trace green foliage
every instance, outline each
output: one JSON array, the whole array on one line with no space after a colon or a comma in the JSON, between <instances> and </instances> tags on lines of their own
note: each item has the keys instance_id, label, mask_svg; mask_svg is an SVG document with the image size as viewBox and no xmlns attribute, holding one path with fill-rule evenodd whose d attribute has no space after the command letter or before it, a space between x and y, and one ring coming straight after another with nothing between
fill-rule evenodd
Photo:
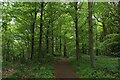
<instances>
[{"instance_id":1,"label":"green foliage","mask_svg":"<svg viewBox=\"0 0 120 80\"><path fill-rule=\"evenodd\" d=\"M120 56L120 50L119 52L120 46L119 47L120 43L120 40L119 42L120 36L119 34L110 34L108 35L107 35L104 42L103 41L103 46L101 46L105 49L106 46L109 50L111 55L116 56Z\"/></svg>"},{"instance_id":2,"label":"green foliage","mask_svg":"<svg viewBox=\"0 0 120 80\"><path fill-rule=\"evenodd\" d=\"M96 62L94 63L96 63L96 67L94 68L91 67L89 63L90 60L89 59L88 55L83 55L82 59L83 58L84 59L81 63L77 63L74 57L70 57L69 59L71 64L72 64L73 68L75 68L76 73L82 78L115 78L118 72L117 66L118 66L117 58L108 57L100 56L99 56L95 58ZM105 63L106 62L108 63Z\"/></svg>"},{"instance_id":3,"label":"green foliage","mask_svg":"<svg viewBox=\"0 0 120 80\"><path fill-rule=\"evenodd\" d=\"M106 57L103 55L110 56L119 57L120 55L120 35L118 34L119 30L118 20L117 22L118 15L116 15L116 12L120 12L120 11L117 11L117 4L113 3L107 3L109 2L103 3L98 3L94 2L92 7L93 17L92 19L94 43L94 53L97 54L97 50L98 50L98 54L102 56L95 57L96 64L96 68L94 69L90 67L89 62L90 61L88 56L83 56L82 63L78 64L75 60L76 48L75 49L76 44L75 41L76 37L75 32L75 14L74 3L57 3L59 2L52 3L44 2L43 16L42 39L42 46L41 53L39 50L40 28L41 9L40 4L42 3L32 2L10 2L12 3L7 2L2 4L2 14L3 12L2 21L2 42L3 64L3 68L8 68L13 67L15 70L9 75L6 77L34 77L38 78L40 77L44 78L48 77L49 78L53 78L53 67L54 59L58 59L52 54L52 47L53 47L55 56L59 56L63 55L64 49L64 39L66 39L66 51L67 55L71 57L70 60L73 65L77 71L78 74L82 77L94 77L96 78L107 77L113 78L117 74L116 67L116 58ZM88 54L88 49L89 43L88 45L89 38L88 33L89 35L88 26L88 3L84 3L80 2L79 4L78 2L78 9L77 13L78 19L78 33L80 49L80 54ZM33 59L31 62L30 58L32 41L31 43L32 36L32 32L33 22L35 21L34 37L34 50ZM36 7L37 15L36 20L35 20L34 19L34 15L35 9ZM47 35L48 37L48 53L46 53L47 44L46 37ZM61 41L61 54L60 51L60 39ZM1 44L1 37L0 38L0 46ZM54 43L54 48L52 45L52 43ZM53 37L53 42L52 40ZM0 35L1 36L1 32Z\"/></svg>"},{"instance_id":4,"label":"green foliage","mask_svg":"<svg viewBox=\"0 0 120 80\"><path fill-rule=\"evenodd\" d=\"M10 73L6 75L8 76L3 76L3 78L24 78L22 77L27 78L47 78L45 77L50 78L54 78L53 71L53 65L50 64L50 62L45 64L40 65L42 64L39 65L39 63L35 63L31 62L33 63L30 62L29 64L23 64L15 63L5 62L7 63L3 64L4 69L6 69L12 67L16 70Z\"/></svg>"}]
</instances>

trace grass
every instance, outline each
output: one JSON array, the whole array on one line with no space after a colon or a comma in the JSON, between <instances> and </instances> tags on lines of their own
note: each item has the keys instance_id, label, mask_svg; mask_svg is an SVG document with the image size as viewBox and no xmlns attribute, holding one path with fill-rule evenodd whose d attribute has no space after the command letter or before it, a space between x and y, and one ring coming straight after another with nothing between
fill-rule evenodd
<instances>
[{"instance_id":1,"label":"grass","mask_svg":"<svg viewBox=\"0 0 120 80\"><path fill-rule=\"evenodd\" d=\"M69 59L71 64L75 69L76 73L81 77L79 78L116 78L118 75L118 68L117 70L118 66L118 59L116 58L104 56L96 56L95 59L95 63L96 67L94 68L93 69L90 65L90 60L88 55L83 55L82 57L82 61L78 63L76 62L76 58L74 57L70 57Z\"/></svg>"},{"instance_id":2,"label":"grass","mask_svg":"<svg viewBox=\"0 0 120 80\"><path fill-rule=\"evenodd\" d=\"M54 68L53 67L53 62L54 64L53 60L48 60L50 61L46 60L47 62L41 64L37 62L31 61L33 62L29 62L25 64L22 64L18 62L13 62L15 63L11 62L4 62L3 65L3 74L4 74L4 70L6 69L10 69L6 71L8 71L9 72L5 72L6 75L3 75L3 78L54 78L53 72Z\"/></svg>"},{"instance_id":3,"label":"grass","mask_svg":"<svg viewBox=\"0 0 120 80\"><path fill-rule=\"evenodd\" d=\"M78 63L77 64L76 58L72 56L73 57L69 57L70 62L73 68L75 68L76 73L81 77L79 78L116 78L118 75L119 77L118 72L118 68L117 70L118 64L118 59L116 58L104 56L96 56L95 59L95 63L96 67L94 68L93 69L90 65L90 59L88 55L82 55L82 61L81 61ZM58 57L52 58L54 57L47 57L44 63L41 64L37 62L33 61L32 62L30 61L24 64L22 64L19 62L4 62L3 65L3 74L5 69L9 69L5 71L8 71L4 73L7 75L3 75L3 78L55 78L55 76L53 74L54 69L53 65L55 60L53 59L59 59Z\"/></svg>"}]
</instances>

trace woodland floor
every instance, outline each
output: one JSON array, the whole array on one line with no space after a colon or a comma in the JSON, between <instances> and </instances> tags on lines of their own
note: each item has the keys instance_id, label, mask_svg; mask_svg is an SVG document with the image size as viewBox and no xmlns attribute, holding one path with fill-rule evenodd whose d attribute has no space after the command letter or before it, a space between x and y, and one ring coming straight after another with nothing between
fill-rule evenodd
<instances>
[{"instance_id":1,"label":"woodland floor","mask_svg":"<svg viewBox=\"0 0 120 80\"><path fill-rule=\"evenodd\" d=\"M5 78L58 78L56 79L63 78L73 78L71 79L77 78L77 80L83 78L114 78L119 77L118 63L118 59L113 57L96 56L95 58L96 62L96 68L91 68L89 63L90 59L88 55L82 55L82 59L83 59L81 63L79 65L76 61L76 58L72 56L72 57L67 58L59 57L51 58L47 58L45 64L41 64L33 62L27 62L23 64L24 63L18 62L7 62L7 61L2 64L2 77ZM106 61L107 63L107 64L105 63Z\"/></svg>"},{"instance_id":2,"label":"woodland floor","mask_svg":"<svg viewBox=\"0 0 120 80\"><path fill-rule=\"evenodd\" d=\"M57 78L79 78L75 72L74 70L69 63L69 61L65 58L60 58L55 64L54 76Z\"/></svg>"}]
</instances>

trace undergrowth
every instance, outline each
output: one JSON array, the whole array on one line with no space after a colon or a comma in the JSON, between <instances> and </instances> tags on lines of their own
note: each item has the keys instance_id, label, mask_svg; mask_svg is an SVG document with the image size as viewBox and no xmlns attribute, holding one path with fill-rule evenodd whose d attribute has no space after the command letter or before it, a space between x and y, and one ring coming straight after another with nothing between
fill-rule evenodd
<instances>
[{"instance_id":1,"label":"undergrowth","mask_svg":"<svg viewBox=\"0 0 120 80\"><path fill-rule=\"evenodd\" d=\"M83 55L82 58L82 62L81 60L78 64L75 57L71 57L69 58L70 62L73 67L73 69L74 67L76 72L80 77L81 78L114 78L118 77L119 73L118 75L118 59L116 58L108 57L100 56L96 56L95 59L95 68L92 68L90 65L90 59L88 55Z\"/></svg>"}]
</instances>

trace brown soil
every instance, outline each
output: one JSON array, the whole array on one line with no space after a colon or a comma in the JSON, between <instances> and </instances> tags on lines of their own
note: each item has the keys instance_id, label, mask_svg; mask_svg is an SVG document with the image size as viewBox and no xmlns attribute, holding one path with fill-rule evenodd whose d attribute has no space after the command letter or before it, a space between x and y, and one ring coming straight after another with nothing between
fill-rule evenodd
<instances>
[{"instance_id":1,"label":"brown soil","mask_svg":"<svg viewBox=\"0 0 120 80\"><path fill-rule=\"evenodd\" d=\"M15 71L15 69L13 68L7 68L2 71L2 76L6 76Z\"/></svg>"},{"instance_id":2,"label":"brown soil","mask_svg":"<svg viewBox=\"0 0 120 80\"><path fill-rule=\"evenodd\" d=\"M78 77L73 69L66 58L65 58L58 60L55 64L54 76L57 78L77 78L77 80L78 80L79 77Z\"/></svg>"}]
</instances>

